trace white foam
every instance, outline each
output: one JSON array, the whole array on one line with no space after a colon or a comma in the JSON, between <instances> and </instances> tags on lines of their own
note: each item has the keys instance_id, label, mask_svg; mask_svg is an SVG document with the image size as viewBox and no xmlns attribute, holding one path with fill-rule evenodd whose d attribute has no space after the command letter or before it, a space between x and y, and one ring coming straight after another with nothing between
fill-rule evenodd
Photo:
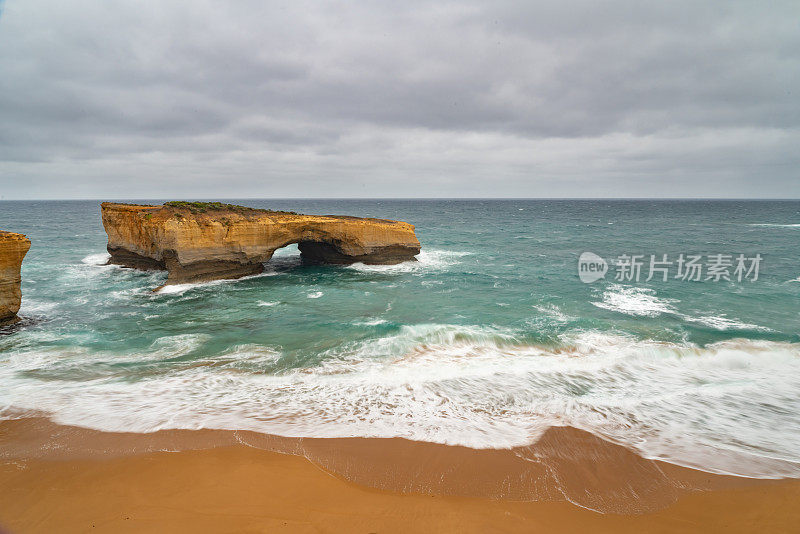
<instances>
[{"instance_id":1,"label":"white foam","mask_svg":"<svg viewBox=\"0 0 800 534\"><path fill-rule=\"evenodd\" d=\"M200 348L212 337L207 334L179 334L181 335L166 336L159 338L153 342L148 350L138 353L135 358L136 362L149 359L162 360L173 358L185 355Z\"/></svg>"},{"instance_id":2,"label":"white foam","mask_svg":"<svg viewBox=\"0 0 800 534\"><path fill-rule=\"evenodd\" d=\"M312 299L316 299L321 297L325 294L321 291L315 291L317 292L312 292L307 294L307 298Z\"/></svg>"},{"instance_id":3,"label":"white foam","mask_svg":"<svg viewBox=\"0 0 800 534\"><path fill-rule=\"evenodd\" d=\"M655 317L665 313L676 313L671 304L678 302L674 299L663 299L656 296L655 290L646 287L632 286L624 286L617 284L612 284L603 293L602 302L591 302L596 307L634 316L642 316Z\"/></svg>"},{"instance_id":4,"label":"white foam","mask_svg":"<svg viewBox=\"0 0 800 534\"><path fill-rule=\"evenodd\" d=\"M516 330L501 327L430 324L406 325L389 335L345 343L321 354L324 363L277 374L263 373L281 357L279 349L245 344L203 360L181 362L169 372L149 375L133 381L104 376L91 380L38 380L35 373L82 359L107 361L116 355L80 348L68 355L56 349L11 352L0 367L0 414L30 410L48 411L57 422L114 431L147 432L165 428L226 428L308 437L396 437L485 448L527 445L549 425L573 425L637 449L643 454L713 471L760 477L799 476L800 438L800 344L737 340L707 346L639 341L631 337L588 331L566 335L558 348L528 344ZM148 349L165 360L197 349L207 338L172 336L158 341ZM137 353L125 358L149 358Z\"/></svg>"},{"instance_id":5,"label":"white foam","mask_svg":"<svg viewBox=\"0 0 800 534\"><path fill-rule=\"evenodd\" d=\"M152 293L159 295L182 295L188 291L195 289L202 289L225 284L230 284L250 279L273 276L281 273L266 270L265 272L233 279L222 279L203 282L165 285Z\"/></svg>"},{"instance_id":6,"label":"white foam","mask_svg":"<svg viewBox=\"0 0 800 534\"><path fill-rule=\"evenodd\" d=\"M272 301L268 302L264 301L259 301L258 304L259 307L272 307L277 305L281 303L278 301Z\"/></svg>"},{"instance_id":7,"label":"white foam","mask_svg":"<svg viewBox=\"0 0 800 534\"><path fill-rule=\"evenodd\" d=\"M791 228L800 228L800 224L782 224L762 223L753 223L748 226L763 227L770 227Z\"/></svg>"},{"instance_id":8,"label":"white foam","mask_svg":"<svg viewBox=\"0 0 800 534\"><path fill-rule=\"evenodd\" d=\"M102 253L90 254L84 257L81 261L82 263L87 265L102 266L106 266L111 256L109 253L106 252Z\"/></svg>"},{"instance_id":9,"label":"white foam","mask_svg":"<svg viewBox=\"0 0 800 534\"><path fill-rule=\"evenodd\" d=\"M218 358L206 359L209 361L229 359L227 366L236 368L240 363L245 362L252 364L273 364L279 360L282 354L280 351L275 348L254 344L243 344L236 346L225 352Z\"/></svg>"},{"instance_id":10,"label":"white foam","mask_svg":"<svg viewBox=\"0 0 800 534\"><path fill-rule=\"evenodd\" d=\"M181 295L187 291L200 287L215 285L215 282L199 283L173 284L164 286L154 291L155 294L166 295Z\"/></svg>"},{"instance_id":11,"label":"white foam","mask_svg":"<svg viewBox=\"0 0 800 534\"><path fill-rule=\"evenodd\" d=\"M416 257L418 261L409 261L393 265L368 265L361 263L350 264L347 268L365 272L398 273L404 273L434 270L443 270L453 265L460 263L459 258L473 254L470 252L442 250L429 250L423 249Z\"/></svg>"},{"instance_id":12,"label":"white foam","mask_svg":"<svg viewBox=\"0 0 800 534\"><path fill-rule=\"evenodd\" d=\"M681 315L685 320L702 324L722 331L731 330L751 330L767 332L773 331L772 329L757 325L740 321L736 319L729 318L723 314L717 316L711 315L696 317Z\"/></svg>"},{"instance_id":13,"label":"white foam","mask_svg":"<svg viewBox=\"0 0 800 534\"><path fill-rule=\"evenodd\" d=\"M388 321L384 319L380 318L374 318L363 321L354 322L353 325L366 326L375 326L388 323Z\"/></svg>"},{"instance_id":14,"label":"white foam","mask_svg":"<svg viewBox=\"0 0 800 534\"><path fill-rule=\"evenodd\" d=\"M52 311L58 307L60 303L59 302L45 301L39 301L28 298L24 298L21 303L20 314L23 315L34 315L45 314Z\"/></svg>"},{"instance_id":15,"label":"white foam","mask_svg":"<svg viewBox=\"0 0 800 534\"><path fill-rule=\"evenodd\" d=\"M533 308L540 312L544 314L549 318L563 324L572 320L574 318L562 312L558 306L551 304L549 304L544 306L534 305Z\"/></svg>"}]
</instances>

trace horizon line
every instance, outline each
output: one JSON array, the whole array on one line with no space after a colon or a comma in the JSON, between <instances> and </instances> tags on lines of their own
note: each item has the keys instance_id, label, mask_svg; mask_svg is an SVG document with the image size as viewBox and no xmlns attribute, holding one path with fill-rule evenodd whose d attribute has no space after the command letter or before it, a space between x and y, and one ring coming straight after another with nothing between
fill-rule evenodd
<instances>
[{"instance_id":1,"label":"horizon line","mask_svg":"<svg viewBox=\"0 0 800 534\"><path fill-rule=\"evenodd\" d=\"M299 201L322 200L371 200L378 201L382 200L401 201L440 201L444 200L467 201L493 200L498 201L527 201L536 200L540 201L557 200L584 201L629 201L633 200L650 201L790 201L800 201L800 197L656 197L204 197L189 197L182 200L191 201L249 200ZM101 202L112 201L149 201L153 200L160 201L171 197L97 197L93 198L20 198L6 199L0 198L0 202L62 201L66 202L97 201Z\"/></svg>"}]
</instances>

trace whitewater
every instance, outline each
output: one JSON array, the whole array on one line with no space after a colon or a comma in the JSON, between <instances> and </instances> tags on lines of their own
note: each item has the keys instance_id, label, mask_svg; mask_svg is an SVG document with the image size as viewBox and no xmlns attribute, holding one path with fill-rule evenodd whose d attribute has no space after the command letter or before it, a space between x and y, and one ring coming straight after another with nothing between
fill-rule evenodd
<instances>
[{"instance_id":1,"label":"whitewater","mask_svg":"<svg viewBox=\"0 0 800 534\"><path fill-rule=\"evenodd\" d=\"M616 203L605 201L263 201L236 202L296 211L390 217L415 222L424 249L418 261L394 266L306 266L292 247L278 251L263 274L239 280L175 286L154 293L166 275L108 266L97 207L88 202L4 203L0 215L2 227L27 233L34 243L23 268L23 324L0 335L0 419L44 415L59 423L110 431L147 432L175 428L220 428L309 437L394 437L479 448L509 448L533 443L549 426L575 426L634 449L643 455L709 471L761 478L800 477L800 344L797 305L800 289L794 239L800 206L796 203ZM759 282L625 282L609 277L587 285L577 278L577 257L587 249L609 258L624 253L762 253L766 262ZM43 212L57 213L63 224L52 228L41 223Z\"/></svg>"}]
</instances>

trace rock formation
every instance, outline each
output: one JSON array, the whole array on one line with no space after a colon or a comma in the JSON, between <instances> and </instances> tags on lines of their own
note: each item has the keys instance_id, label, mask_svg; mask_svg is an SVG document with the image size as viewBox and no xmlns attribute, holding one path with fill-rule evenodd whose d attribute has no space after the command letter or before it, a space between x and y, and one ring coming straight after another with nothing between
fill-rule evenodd
<instances>
[{"instance_id":1,"label":"rock formation","mask_svg":"<svg viewBox=\"0 0 800 534\"><path fill-rule=\"evenodd\" d=\"M23 259L31 245L30 240L22 234L0 231L0 325L5 325L18 321L17 313L20 309L21 299L21 277L20 270Z\"/></svg>"},{"instance_id":2,"label":"rock formation","mask_svg":"<svg viewBox=\"0 0 800 534\"><path fill-rule=\"evenodd\" d=\"M234 278L260 273L276 249L297 242L303 261L339 264L361 262L368 264L392 264L414 260L420 249L413 225L399 221L343 216L318 216L249 208L219 203L171 202L157 206L102 203L102 221L109 238L107 249L111 256L110 263L141 269L165 269L169 271L167 284Z\"/></svg>"}]
</instances>

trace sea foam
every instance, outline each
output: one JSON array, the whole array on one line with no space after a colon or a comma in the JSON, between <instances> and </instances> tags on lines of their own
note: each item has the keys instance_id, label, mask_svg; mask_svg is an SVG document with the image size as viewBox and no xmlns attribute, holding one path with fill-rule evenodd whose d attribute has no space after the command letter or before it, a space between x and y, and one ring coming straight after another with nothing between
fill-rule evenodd
<instances>
[{"instance_id":1,"label":"sea foam","mask_svg":"<svg viewBox=\"0 0 800 534\"><path fill-rule=\"evenodd\" d=\"M154 356L130 354L122 360L174 361L175 368L133 381L102 374L79 381L51 378L64 373L63 365L79 365L79 361L119 361L119 355L86 349L66 356L62 352L21 350L8 355L0 369L0 414L32 410L49 412L55 421L106 430L148 432L165 428L214 428L243 429L292 436L327 437L396 437L481 448L502 448L529 444L550 425L573 425L635 448L644 455L711 471L757 477L799 476L800 426L800 344L735 339L702 347L690 344L660 343L594 331L566 333L557 347L528 343L520 332L504 327L439 324L406 325L386 335L343 343L324 352L321 363L278 373L267 372L283 355L279 348L244 344L198 361L180 359L209 341L203 336L170 336L159 340L148 349ZM37 374L51 377L48 381L36 380Z\"/></svg>"},{"instance_id":2,"label":"sea foam","mask_svg":"<svg viewBox=\"0 0 800 534\"><path fill-rule=\"evenodd\" d=\"M655 290L646 287L632 286L625 286L614 284L603 292L602 301L591 303L597 307L634 316L643 316L654 317L666 313L676 312L672 305L676 300L657 297Z\"/></svg>"},{"instance_id":3,"label":"sea foam","mask_svg":"<svg viewBox=\"0 0 800 534\"><path fill-rule=\"evenodd\" d=\"M460 263L460 258L470 255L473 253L461 251L439 250L431 250L423 249L417 256L417 261L408 261L393 265L368 265L361 263L357 263L347 266L347 268L359 271L368 272L394 273L410 273L422 271L439 270L443 270L453 265Z\"/></svg>"},{"instance_id":4,"label":"sea foam","mask_svg":"<svg viewBox=\"0 0 800 534\"><path fill-rule=\"evenodd\" d=\"M106 253L100 253L90 254L81 259L81 263L88 265L101 266L106 266L111 256L109 253L105 252Z\"/></svg>"}]
</instances>

